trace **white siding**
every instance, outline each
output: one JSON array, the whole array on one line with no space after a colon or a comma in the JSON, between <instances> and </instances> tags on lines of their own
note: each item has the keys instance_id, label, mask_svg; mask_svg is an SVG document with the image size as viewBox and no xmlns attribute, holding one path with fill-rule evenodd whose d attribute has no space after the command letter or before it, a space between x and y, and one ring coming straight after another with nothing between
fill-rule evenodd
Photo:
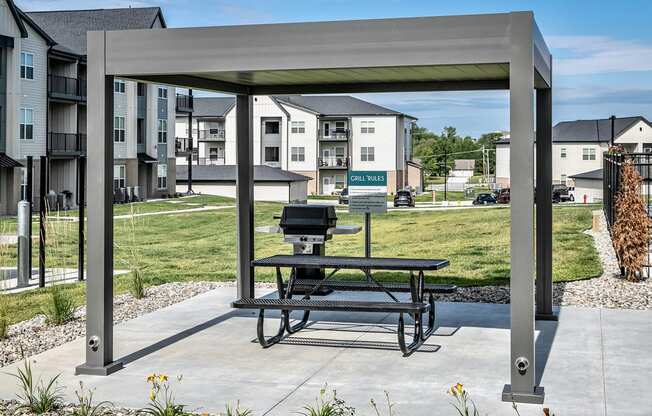
<instances>
[{"instance_id":1,"label":"white siding","mask_svg":"<svg viewBox=\"0 0 652 416\"><path fill-rule=\"evenodd\" d=\"M134 111L133 112L134 107L129 103L130 99L135 98L131 91L133 82L126 80L125 93L114 93L114 117L125 117L125 142L114 142L114 158L119 159L124 159L128 158L128 145L131 141L131 135L134 135L134 147L135 145L135 135L136 123ZM127 117L128 109L132 109L130 117Z\"/></svg>"},{"instance_id":2,"label":"white siding","mask_svg":"<svg viewBox=\"0 0 652 416\"><path fill-rule=\"evenodd\" d=\"M635 152L643 152L643 144L652 144L652 127L643 121L639 121L630 128L618 136L615 141L616 144L636 144Z\"/></svg>"},{"instance_id":3,"label":"white siding","mask_svg":"<svg viewBox=\"0 0 652 416\"><path fill-rule=\"evenodd\" d=\"M265 146L279 146L280 160L279 166L283 169L287 169L288 152L287 145L287 116L274 102L269 96L254 96L253 115L254 153L254 164L261 164L264 159L263 150ZM264 118L279 119L280 125L280 135L277 137L268 137L263 140L263 131L262 126Z\"/></svg>"},{"instance_id":4,"label":"white siding","mask_svg":"<svg viewBox=\"0 0 652 416\"><path fill-rule=\"evenodd\" d=\"M281 202L288 203L290 196L290 188L287 182L272 182L270 183L257 183L254 187L254 200L261 201ZM193 190L197 193L235 198L235 182L220 184L210 184L193 182ZM176 185L176 192L187 192L187 184L183 183ZM300 197L299 192L302 188L298 187L294 193L294 197ZM307 194L303 199L307 199Z\"/></svg>"},{"instance_id":5,"label":"white siding","mask_svg":"<svg viewBox=\"0 0 652 416\"><path fill-rule=\"evenodd\" d=\"M286 128L288 135L288 144L290 151L288 158L287 169L293 171L312 171L316 170L318 120L315 114L298 109L290 106L282 105L283 107L290 115ZM305 159L303 162L297 161L293 162L291 159L291 147L304 147ZM305 124L305 133L291 133L291 122L303 121Z\"/></svg>"},{"instance_id":6,"label":"white siding","mask_svg":"<svg viewBox=\"0 0 652 416\"><path fill-rule=\"evenodd\" d=\"M396 162L397 158L396 140L397 124L397 117L393 116L378 116L372 117L360 116L356 116L352 118L351 138L352 160L352 168L355 170L378 170L393 171L397 170ZM361 161L361 147L374 147L375 159L373 162L365 161ZM375 121L375 133L367 134L361 133L361 121Z\"/></svg>"}]
</instances>

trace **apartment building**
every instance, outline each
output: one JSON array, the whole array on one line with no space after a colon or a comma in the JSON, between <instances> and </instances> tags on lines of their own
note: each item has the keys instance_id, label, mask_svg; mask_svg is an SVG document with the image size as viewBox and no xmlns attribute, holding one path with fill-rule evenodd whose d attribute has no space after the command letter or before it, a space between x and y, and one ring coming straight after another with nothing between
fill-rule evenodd
<instances>
[{"instance_id":1,"label":"apartment building","mask_svg":"<svg viewBox=\"0 0 652 416\"><path fill-rule=\"evenodd\" d=\"M416 119L408 115L350 96L260 96L254 97L254 163L282 169L312 178L308 185L308 193L329 195L346 187L347 170L380 170L388 172L388 189L392 192L410 185L421 190L420 175L408 174L408 163L411 159L412 143L411 133L412 125ZM196 144L193 148L193 163L200 165L235 165L235 100L230 97L194 97L193 137ZM177 113L177 164L187 164L188 118L186 114ZM420 165L411 163L411 170Z\"/></svg>"},{"instance_id":2,"label":"apartment building","mask_svg":"<svg viewBox=\"0 0 652 416\"><path fill-rule=\"evenodd\" d=\"M0 214L13 214L18 200L22 199L26 182L25 163L28 156L34 157L34 190L35 202L38 207L40 156L47 156L47 192L64 193L69 195L66 205L74 208L78 203L78 163L80 156L85 155L88 139L86 135L86 32L93 30L114 30L160 28L166 25L159 7L139 8L30 12L19 10L11 0L0 0ZM167 137L174 138L174 120L176 112L175 90L166 86L151 85L116 79L114 87L115 118L114 123L114 184L116 189L132 187L142 199L168 193L174 186L175 168L174 145L167 146Z\"/></svg>"},{"instance_id":3,"label":"apartment building","mask_svg":"<svg viewBox=\"0 0 652 416\"><path fill-rule=\"evenodd\" d=\"M576 189L576 199L581 200L586 195L588 200L597 200L602 198L602 173L603 154L612 145L612 128L610 119L592 119L588 120L565 121L558 123L553 127L553 183L564 184L574 187L577 179L582 179L582 189ZM652 124L643 116L615 118L613 129L613 144L622 146L628 153L648 152L652 151ZM507 136L496 143L496 183L502 187L510 187L510 168L509 163L511 138Z\"/></svg>"}]
</instances>

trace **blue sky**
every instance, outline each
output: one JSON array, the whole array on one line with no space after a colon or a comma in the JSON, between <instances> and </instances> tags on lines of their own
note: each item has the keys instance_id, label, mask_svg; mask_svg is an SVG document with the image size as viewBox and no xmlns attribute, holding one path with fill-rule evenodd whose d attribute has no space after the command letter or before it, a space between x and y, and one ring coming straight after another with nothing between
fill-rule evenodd
<instances>
[{"instance_id":1,"label":"blue sky","mask_svg":"<svg viewBox=\"0 0 652 416\"><path fill-rule=\"evenodd\" d=\"M25 10L43 10L138 6L161 6L169 27L201 26L397 17L463 14L533 10L538 24L554 56L554 121L599 117L641 115L652 118L652 2L646 1L516 1L358 0L139 0L15 0ZM507 97L506 92L460 92L454 93L362 94L362 98L406 112L419 118L419 124L438 132L446 125L456 126L461 133L477 137L483 133L508 128Z\"/></svg>"}]
</instances>

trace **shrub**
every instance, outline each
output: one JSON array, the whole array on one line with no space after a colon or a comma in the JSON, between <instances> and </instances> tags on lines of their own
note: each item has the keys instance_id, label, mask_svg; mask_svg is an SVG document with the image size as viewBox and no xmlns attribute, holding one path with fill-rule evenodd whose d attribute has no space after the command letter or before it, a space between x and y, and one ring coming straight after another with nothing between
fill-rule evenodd
<instances>
[{"instance_id":1,"label":"shrub","mask_svg":"<svg viewBox=\"0 0 652 416\"><path fill-rule=\"evenodd\" d=\"M175 403L175 399L168 381L168 376L163 374L152 374L147 377L147 382L151 384L149 399L150 402L146 408L140 410L138 413L154 416L180 416L185 415L184 408L187 406ZM181 381L181 377L179 377L177 381Z\"/></svg>"},{"instance_id":2,"label":"shrub","mask_svg":"<svg viewBox=\"0 0 652 416\"><path fill-rule=\"evenodd\" d=\"M135 204L131 204L129 218L123 222L123 233L127 236L125 249L127 250L127 256L124 262L131 271L131 280L129 286L130 292L134 298L141 299L145 297L146 293L142 270L140 266L142 261L138 244L136 240L137 216L138 211L134 208Z\"/></svg>"},{"instance_id":3,"label":"shrub","mask_svg":"<svg viewBox=\"0 0 652 416\"><path fill-rule=\"evenodd\" d=\"M49 291L50 295L46 305L43 308L43 313L46 317L47 323L54 325L61 325L73 319L75 310L75 306L72 298L70 294L57 284L51 284Z\"/></svg>"},{"instance_id":4,"label":"shrub","mask_svg":"<svg viewBox=\"0 0 652 416\"><path fill-rule=\"evenodd\" d=\"M640 195L640 189L642 178L629 159L622 165L622 174L621 189L617 196L616 203L616 221L612 228L613 243L622 267L624 267L627 280L632 281L639 280L641 269L645 263L648 252L648 228L651 223L643 201Z\"/></svg>"},{"instance_id":5,"label":"shrub","mask_svg":"<svg viewBox=\"0 0 652 416\"><path fill-rule=\"evenodd\" d=\"M35 414L40 415L54 410L60 406L62 402L61 390L57 385L58 375L54 377L46 384L41 380L35 382L31 366L26 359L23 369L18 369L16 374L11 374L18 380L20 392L17 395L21 403L19 409L26 409Z\"/></svg>"},{"instance_id":6,"label":"shrub","mask_svg":"<svg viewBox=\"0 0 652 416\"><path fill-rule=\"evenodd\" d=\"M231 407L230 403L226 405L225 413L221 416L252 416L253 412L249 409L242 409L241 410L239 400L234 407Z\"/></svg>"},{"instance_id":7,"label":"shrub","mask_svg":"<svg viewBox=\"0 0 652 416\"><path fill-rule=\"evenodd\" d=\"M130 284L130 292L134 298L138 299L142 299L146 296L144 283L141 272L138 268L135 268L132 273Z\"/></svg>"},{"instance_id":8,"label":"shrub","mask_svg":"<svg viewBox=\"0 0 652 416\"><path fill-rule=\"evenodd\" d=\"M93 397L94 391L85 389L83 384L80 380L80 388L75 393L78 399L77 408L72 412L72 416L102 416L110 414L110 407L112 407L111 403L107 401L103 401L93 405Z\"/></svg>"}]
</instances>

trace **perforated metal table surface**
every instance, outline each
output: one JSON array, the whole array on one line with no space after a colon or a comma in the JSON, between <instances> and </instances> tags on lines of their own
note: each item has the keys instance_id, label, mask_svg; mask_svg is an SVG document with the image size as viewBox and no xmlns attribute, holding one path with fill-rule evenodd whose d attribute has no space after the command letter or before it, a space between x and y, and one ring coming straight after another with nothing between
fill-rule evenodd
<instances>
[{"instance_id":1,"label":"perforated metal table surface","mask_svg":"<svg viewBox=\"0 0 652 416\"><path fill-rule=\"evenodd\" d=\"M385 258L375 257L367 258L363 257L329 256L293 255L277 255L252 261L252 266L257 267L309 267L351 269L386 270L420 271L431 270L438 270L448 266L450 261L442 259L419 259L397 258Z\"/></svg>"}]
</instances>

